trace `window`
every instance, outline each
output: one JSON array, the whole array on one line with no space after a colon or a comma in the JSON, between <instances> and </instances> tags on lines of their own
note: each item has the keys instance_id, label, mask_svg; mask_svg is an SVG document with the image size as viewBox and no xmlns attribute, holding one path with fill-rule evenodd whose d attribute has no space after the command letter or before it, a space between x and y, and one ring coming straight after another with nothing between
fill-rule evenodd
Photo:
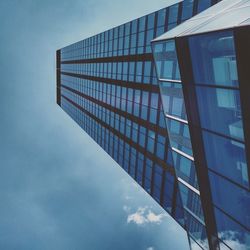
<instances>
[{"instance_id":1,"label":"window","mask_svg":"<svg viewBox=\"0 0 250 250\"><path fill-rule=\"evenodd\" d=\"M240 99L239 90L224 89L218 88L198 87L197 85L196 89L198 102L198 106L201 120L201 126L210 130L215 131L224 135L241 140L242 142L244 139L242 125L242 121Z\"/></svg>"},{"instance_id":2,"label":"window","mask_svg":"<svg viewBox=\"0 0 250 250\"><path fill-rule=\"evenodd\" d=\"M154 153L155 138L155 134L154 132L150 130L148 134L149 135L148 138L147 150L152 153Z\"/></svg>"},{"instance_id":3,"label":"window","mask_svg":"<svg viewBox=\"0 0 250 250\"><path fill-rule=\"evenodd\" d=\"M211 6L211 0L199 0L198 3L198 13L199 13Z\"/></svg>"},{"instance_id":4,"label":"window","mask_svg":"<svg viewBox=\"0 0 250 250\"><path fill-rule=\"evenodd\" d=\"M190 139L189 130L187 126L188 125L171 119L167 119L167 122L169 134L170 138L171 146L178 149L191 156L192 156L192 148Z\"/></svg>"},{"instance_id":5,"label":"window","mask_svg":"<svg viewBox=\"0 0 250 250\"><path fill-rule=\"evenodd\" d=\"M145 147L145 134L144 133L140 133L139 136L139 142L140 146Z\"/></svg>"},{"instance_id":6,"label":"window","mask_svg":"<svg viewBox=\"0 0 250 250\"><path fill-rule=\"evenodd\" d=\"M128 36L130 33L130 23L131 22L125 24L125 36Z\"/></svg>"},{"instance_id":7,"label":"window","mask_svg":"<svg viewBox=\"0 0 250 250\"><path fill-rule=\"evenodd\" d=\"M145 173L145 182L144 186L147 192L150 192L151 190L151 186L152 170L152 161L147 158L146 160Z\"/></svg>"},{"instance_id":8,"label":"window","mask_svg":"<svg viewBox=\"0 0 250 250\"><path fill-rule=\"evenodd\" d=\"M163 103L163 107L166 114L174 116L181 119L186 120L186 114L184 100L183 95L182 88L181 84L177 84L168 82L161 82L160 84L162 99Z\"/></svg>"},{"instance_id":9,"label":"window","mask_svg":"<svg viewBox=\"0 0 250 250\"><path fill-rule=\"evenodd\" d=\"M154 36L154 31L152 30L148 30L147 32L146 45L151 45L151 41L153 40Z\"/></svg>"},{"instance_id":10,"label":"window","mask_svg":"<svg viewBox=\"0 0 250 250\"><path fill-rule=\"evenodd\" d=\"M138 39L138 47L140 47L144 46L144 44L145 32L141 32L140 34L139 32Z\"/></svg>"},{"instance_id":11,"label":"window","mask_svg":"<svg viewBox=\"0 0 250 250\"><path fill-rule=\"evenodd\" d=\"M213 170L227 177L244 186L249 187L247 165L245 155L245 148L244 144L234 141L235 140L225 138L205 131L203 131L203 138L204 144L207 163L208 167Z\"/></svg>"},{"instance_id":12,"label":"window","mask_svg":"<svg viewBox=\"0 0 250 250\"><path fill-rule=\"evenodd\" d=\"M153 48L154 52L154 57L156 62L156 66L158 78L168 80L180 80L180 75L179 68L176 51L175 44L174 40L170 40L163 43L156 43Z\"/></svg>"},{"instance_id":13,"label":"window","mask_svg":"<svg viewBox=\"0 0 250 250\"><path fill-rule=\"evenodd\" d=\"M249 232L238 224L236 223L218 209L214 208L215 213L218 235L221 240L222 240L229 246L233 249L247 249L249 245Z\"/></svg>"},{"instance_id":14,"label":"window","mask_svg":"<svg viewBox=\"0 0 250 250\"><path fill-rule=\"evenodd\" d=\"M202 220L204 220L202 211L201 207L201 203L199 195L194 192L190 189L188 188L180 182L179 183L180 194L181 196L184 208L186 208L191 211Z\"/></svg>"},{"instance_id":15,"label":"window","mask_svg":"<svg viewBox=\"0 0 250 250\"><path fill-rule=\"evenodd\" d=\"M250 203L250 197L249 192L237 186L223 178L209 171L209 177L210 179L213 202L216 206L224 211L230 215L248 228L250 227L249 211Z\"/></svg>"},{"instance_id":16,"label":"window","mask_svg":"<svg viewBox=\"0 0 250 250\"><path fill-rule=\"evenodd\" d=\"M178 11L179 4L175 4L175 5L169 7L169 15L168 24L177 23Z\"/></svg>"},{"instance_id":17,"label":"window","mask_svg":"<svg viewBox=\"0 0 250 250\"><path fill-rule=\"evenodd\" d=\"M155 13L151 13L153 14L148 15L147 26L148 31L149 29L153 29L154 27Z\"/></svg>"},{"instance_id":18,"label":"window","mask_svg":"<svg viewBox=\"0 0 250 250\"><path fill-rule=\"evenodd\" d=\"M157 110L152 108L150 108L150 122L154 124L156 124L157 116Z\"/></svg>"},{"instance_id":19,"label":"window","mask_svg":"<svg viewBox=\"0 0 250 250\"><path fill-rule=\"evenodd\" d=\"M145 17L141 17L139 20L139 32L142 31L146 30L145 29L146 17L144 16Z\"/></svg>"},{"instance_id":20,"label":"window","mask_svg":"<svg viewBox=\"0 0 250 250\"><path fill-rule=\"evenodd\" d=\"M157 26L159 27L160 26L164 26L165 24L166 9L161 9L163 10L158 11Z\"/></svg>"},{"instance_id":21,"label":"window","mask_svg":"<svg viewBox=\"0 0 250 250\"><path fill-rule=\"evenodd\" d=\"M137 31L137 20L138 19L132 21L132 33L136 33Z\"/></svg>"},{"instance_id":22,"label":"window","mask_svg":"<svg viewBox=\"0 0 250 250\"><path fill-rule=\"evenodd\" d=\"M158 107L158 94L154 93L151 93L151 107L157 109Z\"/></svg>"},{"instance_id":23,"label":"window","mask_svg":"<svg viewBox=\"0 0 250 250\"><path fill-rule=\"evenodd\" d=\"M183 21L191 17L192 17L193 11L193 4L194 0L186 0L188 1L183 1L182 4L183 4L182 9L182 21Z\"/></svg>"},{"instance_id":24,"label":"window","mask_svg":"<svg viewBox=\"0 0 250 250\"><path fill-rule=\"evenodd\" d=\"M223 86L238 87L238 76L237 71L235 50L234 43L234 39L232 31L227 31L225 32L215 32L211 34L200 35L198 36L193 36L189 38L189 43L193 68L194 79L196 84L223 85Z\"/></svg>"},{"instance_id":25,"label":"window","mask_svg":"<svg viewBox=\"0 0 250 250\"><path fill-rule=\"evenodd\" d=\"M158 134L158 138L157 145L156 154L160 159L164 160L165 150L165 138L159 135Z\"/></svg>"}]
</instances>

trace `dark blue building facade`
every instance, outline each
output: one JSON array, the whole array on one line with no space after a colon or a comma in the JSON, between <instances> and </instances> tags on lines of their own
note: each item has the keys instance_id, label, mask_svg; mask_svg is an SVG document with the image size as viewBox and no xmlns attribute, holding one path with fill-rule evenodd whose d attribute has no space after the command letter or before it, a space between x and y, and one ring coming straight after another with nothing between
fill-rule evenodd
<instances>
[{"instance_id":1,"label":"dark blue building facade","mask_svg":"<svg viewBox=\"0 0 250 250\"><path fill-rule=\"evenodd\" d=\"M238 59L240 53L246 57L241 48L247 44L250 35L243 39L244 32L230 30L193 35L180 36L192 28L203 27L208 21L207 16L218 12L232 5L232 1L226 0L221 2L205 0L186 0L160 10L61 49L57 51L57 103L139 184L185 229L192 249L248 249L250 244L249 229L250 217L248 155L247 124L242 117L250 117L246 109L248 104L247 85L241 84ZM241 45L234 38L235 32L245 44ZM242 81L248 82L244 77Z\"/></svg>"}]
</instances>

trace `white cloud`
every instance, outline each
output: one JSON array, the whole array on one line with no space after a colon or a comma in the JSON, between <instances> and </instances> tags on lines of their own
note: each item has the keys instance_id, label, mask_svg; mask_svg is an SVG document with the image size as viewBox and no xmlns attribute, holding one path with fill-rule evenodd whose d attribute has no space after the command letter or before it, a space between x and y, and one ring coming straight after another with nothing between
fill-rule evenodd
<instances>
[{"instance_id":1,"label":"white cloud","mask_svg":"<svg viewBox=\"0 0 250 250\"><path fill-rule=\"evenodd\" d=\"M163 214L159 214L157 215L150 210L149 211L147 215L147 218L149 222L160 224L163 218L164 217L168 215L161 213Z\"/></svg>"},{"instance_id":2,"label":"white cloud","mask_svg":"<svg viewBox=\"0 0 250 250\"><path fill-rule=\"evenodd\" d=\"M233 249L242 250L248 249L247 248L246 244L245 244L239 240L240 238L241 240L242 236L240 233L233 231L222 231L224 232L219 232L219 238L220 238L229 246ZM250 238L246 233L245 238L246 236L245 241L250 241Z\"/></svg>"},{"instance_id":3,"label":"white cloud","mask_svg":"<svg viewBox=\"0 0 250 250\"><path fill-rule=\"evenodd\" d=\"M242 241L242 235L237 232L233 231L224 231L218 233L219 238L230 247L232 248L230 249L244 250L248 249L246 244L245 244L238 239L241 239ZM193 243L191 248L195 250L201 249L199 248L197 244ZM206 245L204 241L198 241L198 242L200 245L205 247ZM246 234L245 236L247 238L243 239L247 242L250 241L250 236L249 238Z\"/></svg>"},{"instance_id":4,"label":"white cloud","mask_svg":"<svg viewBox=\"0 0 250 250\"><path fill-rule=\"evenodd\" d=\"M148 247L147 250L154 250L154 247Z\"/></svg>"},{"instance_id":5,"label":"white cloud","mask_svg":"<svg viewBox=\"0 0 250 250\"><path fill-rule=\"evenodd\" d=\"M146 207L142 208L143 207L139 207L135 213L128 215L127 219L127 223L133 222L139 225L146 223L147 221L146 217L144 215Z\"/></svg>"},{"instance_id":6,"label":"white cloud","mask_svg":"<svg viewBox=\"0 0 250 250\"><path fill-rule=\"evenodd\" d=\"M162 222L163 218L167 216L165 213L159 214L158 215L153 212L147 207L139 207L136 212L128 215L127 219L127 223L131 223L132 222L138 225L140 225L148 223L154 223L159 224Z\"/></svg>"}]
</instances>

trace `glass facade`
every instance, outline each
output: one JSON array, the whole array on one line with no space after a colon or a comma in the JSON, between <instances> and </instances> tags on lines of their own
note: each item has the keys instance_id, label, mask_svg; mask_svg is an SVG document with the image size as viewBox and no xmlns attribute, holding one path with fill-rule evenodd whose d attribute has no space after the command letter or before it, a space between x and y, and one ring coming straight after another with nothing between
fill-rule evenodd
<instances>
[{"instance_id":1,"label":"glass facade","mask_svg":"<svg viewBox=\"0 0 250 250\"><path fill-rule=\"evenodd\" d=\"M179 23L191 17L188 13L183 13L183 19L180 15L183 7L181 2L119 26L84 40L68 46L58 51L57 69L59 85L60 106L138 183L183 227L186 227L181 196L178 186L173 163L178 160L183 177L187 181L196 182L193 172L193 167L191 163L180 157L173 157L166 128L166 122L160 95L159 84L154 65L151 47L151 41ZM176 145L176 148L190 147L184 142L189 134L173 120L173 133L178 137L179 129L183 130L183 143ZM177 106L173 106L173 114L181 112ZM192 201L188 200L186 206L193 210ZM176 105L182 106L178 97L173 100Z\"/></svg>"},{"instance_id":2,"label":"glass facade","mask_svg":"<svg viewBox=\"0 0 250 250\"><path fill-rule=\"evenodd\" d=\"M249 154L248 146L249 138L246 125L249 118L245 115L249 108L245 104L249 97L243 90L247 90L244 84L250 80L250 76L247 76L246 61L240 61L239 54L243 40L238 34L238 27L234 28L203 33L192 34L196 29L195 22L190 22L182 26L188 30L183 30L179 35L171 37L166 35L167 39L156 39L152 45L159 83L164 112L166 119L170 146L173 152L173 164L178 179L179 187L184 209L184 216L187 222L187 229L190 236L190 244L194 247L197 242L201 248L222 249L250 249L250 216ZM198 10L204 8L209 1L199 1ZM196 226L199 232L194 235L188 223ZM188 15L189 4L193 1L185 1L186 9ZM190 206L189 200L196 203L195 208ZM209 23L209 19L204 18L203 22ZM185 162L181 162L179 158L185 158Z\"/></svg>"},{"instance_id":3,"label":"glass facade","mask_svg":"<svg viewBox=\"0 0 250 250\"><path fill-rule=\"evenodd\" d=\"M185 0L63 48L57 51L57 102L66 113L86 132L145 190L186 230L191 249L249 249L250 243L249 231L250 227L250 199L249 194L248 145L245 131L244 108L242 103L241 80L237 58L237 49L233 30L213 32L185 37L185 46L180 48L176 38L150 43L155 39L184 22L185 27L190 27L187 20L219 1ZM192 95L194 111L190 109L189 91ZM209 190L206 203L204 203L204 189ZM195 130L200 135L201 143L194 135ZM210 218L214 224L213 231L211 227ZM203 159L203 166L197 156ZM185 67L189 67L189 72L185 71ZM214 240L217 244L213 245Z\"/></svg>"},{"instance_id":4,"label":"glass facade","mask_svg":"<svg viewBox=\"0 0 250 250\"><path fill-rule=\"evenodd\" d=\"M186 109L183 95L183 91L175 43L174 39L162 42L154 43L153 48L154 56L156 64L156 69L160 82L159 84L161 93L167 129L169 136L170 146L172 150L173 164L178 181L178 185L180 190L180 195L182 200L188 233L194 242L203 248L208 248L208 245L204 219L200 198L199 186L197 182L197 178L189 129L187 118ZM187 2L189 5L191 2Z\"/></svg>"}]
</instances>

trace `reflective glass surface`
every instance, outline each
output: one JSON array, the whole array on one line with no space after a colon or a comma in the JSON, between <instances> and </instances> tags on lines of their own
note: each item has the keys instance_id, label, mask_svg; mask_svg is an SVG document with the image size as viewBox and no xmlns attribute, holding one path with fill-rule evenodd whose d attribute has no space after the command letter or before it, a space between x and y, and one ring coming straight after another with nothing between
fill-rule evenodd
<instances>
[{"instance_id":1,"label":"reflective glass surface","mask_svg":"<svg viewBox=\"0 0 250 250\"><path fill-rule=\"evenodd\" d=\"M234 41L233 33L230 31L226 32L216 32L203 35L191 36L189 39L189 43L193 68L194 79L196 84L220 85L233 87L238 86L238 77L236 63L236 59Z\"/></svg>"},{"instance_id":2,"label":"reflective glass surface","mask_svg":"<svg viewBox=\"0 0 250 250\"><path fill-rule=\"evenodd\" d=\"M199 13L204 10L208 8L210 5L211 7L211 0L198 0L198 13Z\"/></svg>"},{"instance_id":3,"label":"reflective glass surface","mask_svg":"<svg viewBox=\"0 0 250 250\"><path fill-rule=\"evenodd\" d=\"M245 190L217 175L209 171L209 174L213 199L214 204L223 211L233 217L243 225L250 229L250 218L249 214L250 200L250 196L249 192Z\"/></svg>"},{"instance_id":4,"label":"reflective glass surface","mask_svg":"<svg viewBox=\"0 0 250 250\"><path fill-rule=\"evenodd\" d=\"M61 107L133 178L160 204L161 200L163 206L181 225L187 227L184 218L184 214L176 177L172 168L175 164L178 175L189 184L198 189L197 179L193 162L181 154L176 152L172 154L166 129L166 122L159 95L157 76L153 61L145 53L151 53L151 41L157 36L162 34L167 30L176 26L180 22L192 16L192 1L185 1L183 11L180 3L127 23L61 49ZM162 89L165 115L172 116L169 122L174 147L192 156L189 132L187 124L174 119L186 120L186 112L183 100L181 84L164 82ZM157 67L163 79L170 79L180 83L180 74L173 40L155 47L159 57ZM203 228L191 216L200 214L200 203L198 195L187 195L185 199L185 207L189 210L188 229L197 240L203 241L204 237Z\"/></svg>"},{"instance_id":5,"label":"reflective glass surface","mask_svg":"<svg viewBox=\"0 0 250 250\"><path fill-rule=\"evenodd\" d=\"M178 121L170 119L167 118L167 125L169 130L169 134L171 142L171 146L176 148L180 150L189 155L192 155L192 148L190 138L189 130L187 124L182 123Z\"/></svg>"},{"instance_id":6,"label":"reflective glass surface","mask_svg":"<svg viewBox=\"0 0 250 250\"><path fill-rule=\"evenodd\" d=\"M246 159L245 152L245 145L232 139L225 138L209 132L203 131L203 139L204 143L207 162L208 167L222 175L227 177L244 186L249 187L248 175Z\"/></svg>"},{"instance_id":7,"label":"reflective glass surface","mask_svg":"<svg viewBox=\"0 0 250 250\"><path fill-rule=\"evenodd\" d=\"M185 0L187 1L183 1L182 10L182 21L183 21L191 17L193 13L193 8L194 0Z\"/></svg>"},{"instance_id":8,"label":"reflective glass surface","mask_svg":"<svg viewBox=\"0 0 250 250\"><path fill-rule=\"evenodd\" d=\"M180 80L180 75L178 62L177 57L174 40L170 40L170 41L155 43L154 46L154 55L156 66L158 77L163 80L170 80L168 79L175 80Z\"/></svg>"},{"instance_id":9,"label":"reflective glass surface","mask_svg":"<svg viewBox=\"0 0 250 250\"><path fill-rule=\"evenodd\" d=\"M188 183L192 186L197 189L199 189L197 181L196 172L194 164L194 162L184 156L173 151L172 153L175 167L178 178L179 177Z\"/></svg>"},{"instance_id":10,"label":"reflective glass surface","mask_svg":"<svg viewBox=\"0 0 250 250\"><path fill-rule=\"evenodd\" d=\"M222 241L232 249L242 250L246 250L249 249L250 243L250 235L249 231L243 228L243 227L236 223L222 212L222 211L216 208L214 210L217 224L218 236Z\"/></svg>"},{"instance_id":11,"label":"reflective glass surface","mask_svg":"<svg viewBox=\"0 0 250 250\"><path fill-rule=\"evenodd\" d=\"M203 224L203 220L204 220L202 211L200 199L199 195L194 192L190 189L181 183L179 182L180 193L182 198L182 202L184 207L184 210L192 216L195 217L197 217L197 220L200 220Z\"/></svg>"},{"instance_id":12,"label":"reflective glass surface","mask_svg":"<svg viewBox=\"0 0 250 250\"><path fill-rule=\"evenodd\" d=\"M242 120L240 98L239 91L237 90L217 88L203 87L198 87L197 85L196 89L198 102L198 106L201 120L201 125L202 127L228 136L242 141L244 140L242 124Z\"/></svg>"},{"instance_id":13,"label":"reflective glass surface","mask_svg":"<svg viewBox=\"0 0 250 250\"><path fill-rule=\"evenodd\" d=\"M174 116L184 120L186 120L186 113L184 101L183 96L182 88L181 84L179 84L168 82L160 82L161 93L163 105L163 108L166 114Z\"/></svg>"}]
</instances>

